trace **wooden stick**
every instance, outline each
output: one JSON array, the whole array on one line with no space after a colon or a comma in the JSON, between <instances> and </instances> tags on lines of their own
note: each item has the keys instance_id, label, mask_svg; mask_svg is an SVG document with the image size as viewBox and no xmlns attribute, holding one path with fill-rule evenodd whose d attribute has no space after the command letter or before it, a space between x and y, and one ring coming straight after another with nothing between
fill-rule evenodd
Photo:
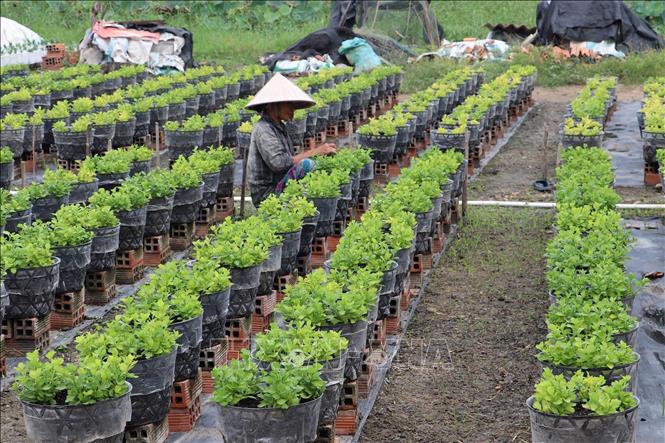
<instances>
[{"instance_id":1,"label":"wooden stick","mask_svg":"<svg viewBox=\"0 0 665 443\"><path fill-rule=\"evenodd\" d=\"M249 147L245 147L243 155L243 166L242 175L241 190L240 213L240 217L242 218L244 217L245 201L245 195L247 168Z\"/></svg>"},{"instance_id":2,"label":"wooden stick","mask_svg":"<svg viewBox=\"0 0 665 443\"><path fill-rule=\"evenodd\" d=\"M155 132L156 136L155 141L155 147L157 154L157 168L161 168L161 158L160 143L159 124L156 120L155 125Z\"/></svg>"},{"instance_id":3,"label":"wooden stick","mask_svg":"<svg viewBox=\"0 0 665 443\"><path fill-rule=\"evenodd\" d=\"M467 176L467 179L464 180L462 194L462 215L461 220L457 220L459 225L466 215L467 209L468 191L467 193L468 174L469 150L469 138L470 134L468 129L465 134L465 140L464 147L465 151L464 153L464 157L467 163L465 167L466 167L465 176Z\"/></svg>"},{"instance_id":4,"label":"wooden stick","mask_svg":"<svg viewBox=\"0 0 665 443\"><path fill-rule=\"evenodd\" d=\"M543 161L544 165L543 169L543 181L547 181L548 170L547 157L547 153L548 145L547 147L548 136L548 132L546 128L544 132L543 151Z\"/></svg>"},{"instance_id":5,"label":"wooden stick","mask_svg":"<svg viewBox=\"0 0 665 443\"><path fill-rule=\"evenodd\" d=\"M32 148L33 166L32 164L33 181L35 181L36 173L37 153L35 149L36 145L36 128L33 124L32 139Z\"/></svg>"}]
</instances>

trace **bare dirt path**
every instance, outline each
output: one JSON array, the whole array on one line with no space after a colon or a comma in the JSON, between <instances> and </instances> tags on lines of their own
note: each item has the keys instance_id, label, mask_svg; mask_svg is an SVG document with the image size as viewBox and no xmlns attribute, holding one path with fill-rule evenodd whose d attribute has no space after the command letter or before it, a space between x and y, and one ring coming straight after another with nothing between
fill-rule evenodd
<instances>
[{"instance_id":1,"label":"bare dirt path","mask_svg":"<svg viewBox=\"0 0 665 443\"><path fill-rule=\"evenodd\" d=\"M436 269L411 323L402 347L364 429L361 442L488 442L530 441L529 421L524 402L531 392L540 370L534 357L534 346L545 334L544 318L547 302L543 255L553 220L552 211L499 208L471 208L461 233ZM443 347L450 351L450 361L442 366Z\"/></svg>"}]
</instances>

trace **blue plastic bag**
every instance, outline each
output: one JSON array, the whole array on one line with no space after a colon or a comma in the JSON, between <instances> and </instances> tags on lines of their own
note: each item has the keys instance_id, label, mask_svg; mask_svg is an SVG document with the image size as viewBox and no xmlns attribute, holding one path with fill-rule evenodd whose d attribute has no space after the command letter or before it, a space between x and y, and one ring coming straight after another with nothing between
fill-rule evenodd
<instances>
[{"instance_id":1,"label":"blue plastic bag","mask_svg":"<svg viewBox=\"0 0 665 443\"><path fill-rule=\"evenodd\" d=\"M343 41L338 51L340 54L345 55L350 63L355 66L355 72L370 70L382 64L380 57L376 54L371 46L362 38L357 37L352 39Z\"/></svg>"}]
</instances>

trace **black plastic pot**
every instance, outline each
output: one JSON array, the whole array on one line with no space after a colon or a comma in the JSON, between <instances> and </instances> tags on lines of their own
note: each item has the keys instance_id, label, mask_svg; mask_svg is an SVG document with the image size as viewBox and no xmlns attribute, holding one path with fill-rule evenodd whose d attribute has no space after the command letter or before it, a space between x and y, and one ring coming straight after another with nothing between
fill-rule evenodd
<instances>
[{"instance_id":1,"label":"black plastic pot","mask_svg":"<svg viewBox=\"0 0 665 443\"><path fill-rule=\"evenodd\" d=\"M358 134L358 142L361 146L369 148L372 150L372 158L376 161L383 163L388 163L392 160L395 149L397 137L396 135L387 137L381 136L370 136Z\"/></svg>"},{"instance_id":2,"label":"black plastic pot","mask_svg":"<svg viewBox=\"0 0 665 443\"><path fill-rule=\"evenodd\" d=\"M240 121L228 121L223 124L223 132L222 137L223 135L222 143L224 146L233 147L237 146L237 130L240 124Z\"/></svg>"},{"instance_id":3,"label":"black plastic pot","mask_svg":"<svg viewBox=\"0 0 665 443\"><path fill-rule=\"evenodd\" d=\"M221 146L223 138L223 125L217 127L210 127L206 126L203 131L202 146L206 147L210 146L214 146L216 147Z\"/></svg>"},{"instance_id":4,"label":"black plastic pot","mask_svg":"<svg viewBox=\"0 0 665 443\"><path fill-rule=\"evenodd\" d=\"M23 153L23 143L25 131L25 127L22 127L18 129L6 129L0 130L0 146L6 146L10 148L13 154L14 158L20 157Z\"/></svg>"},{"instance_id":5,"label":"black plastic pot","mask_svg":"<svg viewBox=\"0 0 665 443\"><path fill-rule=\"evenodd\" d=\"M41 317L50 313L54 302L54 292L58 283L60 259L55 258L52 265L37 268L19 269L14 273L8 271L4 279L4 284L7 291L9 302L5 308L5 316L11 319L20 318Z\"/></svg>"},{"instance_id":6,"label":"black plastic pot","mask_svg":"<svg viewBox=\"0 0 665 443\"><path fill-rule=\"evenodd\" d=\"M39 125L27 125L24 132L23 151L26 152L33 152L33 134L34 136L34 146L37 151L41 151L41 145L44 138L44 125L43 123Z\"/></svg>"},{"instance_id":7,"label":"black plastic pot","mask_svg":"<svg viewBox=\"0 0 665 443\"><path fill-rule=\"evenodd\" d=\"M5 163L0 163L0 187L5 188L9 188L14 177L14 165L12 161Z\"/></svg>"},{"instance_id":8,"label":"black plastic pot","mask_svg":"<svg viewBox=\"0 0 665 443\"><path fill-rule=\"evenodd\" d=\"M18 232L18 226L22 224L30 225L32 220L32 206L23 211L19 211L7 214L4 230L7 232L13 233Z\"/></svg>"},{"instance_id":9,"label":"black plastic pot","mask_svg":"<svg viewBox=\"0 0 665 443\"><path fill-rule=\"evenodd\" d=\"M230 293L230 286L224 290L213 293L200 295L199 299L200 299L203 309L202 325L205 325L217 322L224 322L227 316L228 312Z\"/></svg>"},{"instance_id":10,"label":"black plastic pot","mask_svg":"<svg viewBox=\"0 0 665 443\"><path fill-rule=\"evenodd\" d=\"M345 349L339 356L324 362L319 362L323 367L321 371L321 377L326 383L326 389L323 393L320 410L318 427L325 425L332 424L336 420L344 379L344 374L346 366L346 361L348 357L348 350Z\"/></svg>"},{"instance_id":11,"label":"black plastic pot","mask_svg":"<svg viewBox=\"0 0 665 443\"><path fill-rule=\"evenodd\" d=\"M172 121L180 121L185 117L187 109L186 102L183 102L177 103L173 103L169 104L168 109L168 116L167 120Z\"/></svg>"},{"instance_id":12,"label":"black plastic pot","mask_svg":"<svg viewBox=\"0 0 665 443\"><path fill-rule=\"evenodd\" d=\"M139 249L143 244L144 230L146 222L146 206L130 210L117 212L116 215L120 222L119 243L118 250L122 251Z\"/></svg>"},{"instance_id":13,"label":"black plastic pot","mask_svg":"<svg viewBox=\"0 0 665 443\"><path fill-rule=\"evenodd\" d=\"M201 94L199 97L199 103L198 110L201 115L206 115L213 112L215 104L215 96L213 92L208 94Z\"/></svg>"},{"instance_id":14,"label":"black plastic pot","mask_svg":"<svg viewBox=\"0 0 665 443\"><path fill-rule=\"evenodd\" d=\"M202 146L203 138L203 130L197 131L166 131L165 129L164 134L165 145L169 150L169 155L170 159L175 160L181 155L189 158L195 147Z\"/></svg>"},{"instance_id":15,"label":"black plastic pot","mask_svg":"<svg viewBox=\"0 0 665 443\"><path fill-rule=\"evenodd\" d=\"M116 252L119 246L119 242L120 224L119 226L98 228L93 230L94 238L93 236L90 253L90 262L87 269L88 272L99 272L111 269L115 267Z\"/></svg>"},{"instance_id":16,"label":"black plastic pot","mask_svg":"<svg viewBox=\"0 0 665 443\"><path fill-rule=\"evenodd\" d=\"M43 120L44 126L44 133L43 144L50 147L54 142L53 133L52 129L54 124L59 121L65 122L65 124L69 124L69 116L64 118L60 118L50 119L45 117Z\"/></svg>"},{"instance_id":17,"label":"black plastic pot","mask_svg":"<svg viewBox=\"0 0 665 443\"><path fill-rule=\"evenodd\" d=\"M173 206L171 214L171 224L181 224L194 222L198 215L199 210L201 206L203 195L203 184L196 187L187 189L177 189L174 196L173 202Z\"/></svg>"},{"instance_id":18,"label":"black plastic pot","mask_svg":"<svg viewBox=\"0 0 665 443\"><path fill-rule=\"evenodd\" d=\"M241 97L245 97L253 93L254 87L254 80L253 78L251 79L244 80L240 80L239 85L239 94Z\"/></svg>"},{"instance_id":19,"label":"black plastic pot","mask_svg":"<svg viewBox=\"0 0 665 443\"><path fill-rule=\"evenodd\" d=\"M85 159L88 155L90 151L90 145L92 138L89 132L53 132L54 142L57 149L57 154L58 158L72 161Z\"/></svg>"},{"instance_id":20,"label":"black plastic pot","mask_svg":"<svg viewBox=\"0 0 665 443\"><path fill-rule=\"evenodd\" d=\"M150 118L151 122L156 122L160 123L160 125L167 121L169 117L170 106L167 105L162 107L156 108L158 107L153 107L150 111Z\"/></svg>"},{"instance_id":21,"label":"black plastic pot","mask_svg":"<svg viewBox=\"0 0 665 443\"><path fill-rule=\"evenodd\" d=\"M35 106L35 107L50 108L51 106L51 93L46 93L48 94L37 94L33 95L33 102Z\"/></svg>"},{"instance_id":22,"label":"black plastic pot","mask_svg":"<svg viewBox=\"0 0 665 443\"><path fill-rule=\"evenodd\" d=\"M199 110L200 98L199 94L195 96L185 100L185 106L186 108L184 117L187 118L197 114Z\"/></svg>"},{"instance_id":23,"label":"black plastic pot","mask_svg":"<svg viewBox=\"0 0 665 443\"><path fill-rule=\"evenodd\" d=\"M150 172L151 160L144 160L142 161L135 161L130 164L129 176L130 175L131 176L142 173L146 173Z\"/></svg>"},{"instance_id":24,"label":"black plastic pot","mask_svg":"<svg viewBox=\"0 0 665 443\"><path fill-rule=\"evenodd\" d=\"M267 295L272 292L275 276L282 266L282 252L283 244L279 244L271 247L269 250L268 259L262 263L258 290L257 295Z\"/></svg>"},{"instance_id":25,"label":"black plastic pot","mask_svg":"<svg viewBox=\"0 0 665 443\"><path fill-rule=\"evenodd\" d=\"M180 381L195 377L198 370L199 357L202 338L202 315L182 322L174 323L169 326L170 329L180 332L180 336L177 340L178 347L174 373L175 381Z\"/></svg>"},{"instance_id":26,"label":"black plastic pot","mask_svg":"<svg viewBox=\"0 0 665 443\"><path fill-rule=\"evenodd\" d=\"M241 132L240 130L236 130L236 136L237 140L236 145L238 149L236 151L236 159L240 159L244 158L244 150L249 148L250 143L251 139L251 133Z\"/></svg>"},{"instance_id":27,"label":"black plastic pot","mask_svg":"<svg viewBox=\"0 0 665 443\"><path fill-rule=\"evenodd\" d=\"M316 235L317 237L321 237L331 235L333 232L333 222L335 218L339 197L334 197L332 198L312 198L310 199L316 207L319 214L319 218L317 222Z\"/></svg>"},{"instance_id":28,"label":"black plastic pot","mask_svg":"<svg viewBox=\"0 0 665 443\"><path fill-rule=\"evenodd\" d=\"M130 372L138 377L131 379L133 388L131 396L132 408L132 416L128 426L138 426L148 423L158 422L165 418L169 409L172 386L174 379L176 356L176 348L168 354L147 359L138 360Z\"/></svg>"},{"instance_id":29,"label":"black plastic pot","mask_svg":"<svg viewBox=\"0 0 665 443\"><path fill-rule=\"evenodd\" d=\"M305 135L309 137L313 137L317 130L317 124L318 116L317 111L311 111L307 113L306 124L306 128Z\"/></svg>"},{"instance_id":30,"label":"black plastic pot","mask_svg":"<svg viewBox=\"0 0 665 443\"><path fill-rule=\"evenodd\" d=\"M349 380L355 380L360 376L362 363L363 350L366 344L367 330L367 320L360 320L352 324L327 325L319 327L320 330L331 330L338 331L343 337L347 339L349 343L346 367L345 370L345 378Z\"/></svg>"},{"instance_id":31,"label":"black plastic pot","mask_svg":"<svg viewBox=\"0 0 665 443\"><path fill-rule=\"evenodd\" d=\"M114 441L113 437L119 436L121 442L126 423L130 420L132 413L130 397L132 386L127 382L129 391L122 396L101 401L87 405L38 405L22 401L23 413L27 436L32 441L40 443L49 443L57 441L82 442ZM62 434L66 428L66 434Z\"/></svg>"},{"instance_id":32,"label":"black plastic pot","mask_svg":"<svg viewBox=\"0 0 665 443\"><path fill-rule=\"evenodd\" d=\"M630 443L635 441L635 426L636 412L639 405L639 398L633 397L637 403L635 407L614 414L602 416L559 416L541 412L533 408L534 397L529 397L526 402L530 418L532 443L608 443L623 442Z\"/></svg>"},{"instance_id":33,"label":"black plastic pot","mask_svg":"<svg viewBox=\"0 0 665 443\"><path fill-rule=\"evenodd\" d=\"M407 122L407 125L397 128L396 140L395 144L395 148L393 152L393 156L402 155L406 153L410 145L411 140L410 135L410 130Z\"/></svg>"},{"instance_id":34,"label":"black plastic pot","mask_svg":"<svg viewBox=\"0 0 665 443\"><path fill-rule=\"evenodd\" d=\"M105 152L109 149L109 142L113 143L114 138L116 130L116 123L112 124L106 125L97 125L93 126L92 135L92 154L99 154Z\"/></svg>"},{"instance_id":35,"label":"black plastic pot","mask_svg":"<svg viewBox=\"0 0 665 443\"><path fill-rule=\"evenodd\" d=\"M204 184L203 186L202 205L209 206L216 203L217 192L219 185L220 174L218 170L217 172L204 174L202 175L202 179Z\"/></svg>"},{"instance_id":36,"label":"black plastic pot","mask_svg":"<svg viewBox=\"0 0 665 443\"><path fill-rule=\"evenodd\" d=\"M215 107L219 109L227 100L228 86L226 85L221 88L215 89L214 90L214 99Z\"/></svg>"},{"instance_id":37,"label":"black plastic pot","mask_svg":"<svg viewBox=\"0 0 665 443\"><path fill-rule=\"evenodd\" d=\"M126 179L129 175L129 171L126 172L102 174L104 173L97 173L97 178L99 181L98 187L103 189L110 190L120 185L124 179Z\"/></svg>"},{"instance_id":38,"label":"black plastic pot","mask_svg":"<svg viewBox=\"0 0 665 443\"><path fill-rule=\"evenodd\" d=\"M398 265L397 261L393 261L390 268L382 274L382 278L381 285L378 291L378 298L377 315L376 319L381 320L389 315L390 301L395 294L395 288Z\"/></svg>"},{"instance_id":39,"label":"black plastic pot","mask_svg":"<svg viewBox=\"0 0 665 443\"><path fill-rule=\"evenodd\" d=\"M115 133L113 138L112 143L113 148L116 148L129 146L133 143L136 126L137 123L136 118L132 117L131 119L125 122L116 122L115 127Z\"/></svg>"},{"instance_id":40,"label":"black plastic pot","mask_svg":"<svg viewBox=\"0 0 665 443\"><path fill-rule=\"evenodd\" d=\"M294 144L300 146L304 143L304 138L307 126L307 120L308 119L304 118L299 120L290 120L286 122L286 127L289 135Z\"/></svg>"},{"instance_id":41,"label":"black plastic pot","mask_svg":"<svg viewBox=\"0 0 665 443\"><path fill-rule=\"evenodd\" d=\"M220 431L224 437L225 441L241 443L259 442L274 443L280 442L289 443L312 441L316 440L316 432L322 397L285 409L269 408L254 408L217 405L220 423Z\"/></svg>"},{"instance_id":42,"label":"black plastic pot","mask_svg":"<svg viewBox=\"0 0 665 443\"><path fill-rule=\"evenodd\" d=\"M284 241L282 248L281 259L280 275L286 275L292 272L296 265L298 252L299 252L300 246L301 233L302 229L296 231L285 233L278 233L283 237Z\"/></svg>"},{"instance_id":43,"label":"black plastic pot","mask_svg":"<svg viewBox=\"0 0 665 443\"><path fill-rule=\"evenodd\" d=\"M137 139L142 138L148 136L150 128L151 118L151 112L149 109L148 111L138 112L135 113L135 120L136 118L135 128L133 136L133 141L137 141Z\"/></svg>"},{"instance_id":44,"label":"black plastic pot","mask_svg":"<svg viewBox=\"0 0 665 443\"><path fill-rule=\"evenodd\" d=\"M230 297L228 317L232 318L243 317L247 317L253 313L255 300L257 294L260 281L260 275L262 264L258 264L247 268L229 268L232 284Z\"/></svg>"},{"instance_id":45,"label":"black plastic pot","mask_svg":"<svg viewBox=\"0 0 665 443\"><path fill-rule=\"evenodd\" d=\"M576 147L585 145L589 147L602 147L603 134L602 131L599 135L595 136L580 136L566 135L563 133L560 134L561 142L563 148Z\"/></svg>"},{"instance_id":46,"label":"black plastic pot","mask_svg":"<svg viewBox=\"0 0 665 443\"><path fill-rule=\"evenodd\" d=\"M372 161L367 162L359 172L359 179L362 183L362 181L371 180L374 178L374 162Z\"/></svg>"},{"instance_id":47,"label":"black plastic pot","mask_svg":"<svg viewBox=\"0 0 665 443\"><path fill-rule=\"evenodd\" d=\"M146 220L144 232L144 237L150 237L163 235L169 232L174 195L162 198L154 198L148 202L146 210Z\"/></svg>"},{"instance_id":48,"label":"black plastic pot","mask_svg":"<svg viewBox=\"0 0 665 443\"><path fill-rule=\"evenodd\" d=\"M238 82L236 83L228 84L227 87L227 102L231 102L236 100L239 98L240 92L240 83Z\"/></svg>"},{"instance_id":49,"label":"black plastic pot","mask_svg":"<svg viewBox=\"0 0 665 443\"><path fill-rule=\"evenodd\" d=\"M325 131L327 127L328 123L329 115L329 105L325 105L321 107L317 110L316 131L318 132Z\"/></svg>"},{"instance_id":50,"label":"black plastic pot","mask_svg":"<svg viewBox=\"0 0 665 443\"><path fill-rule=\"evenodd\" d=\"M55 197L49 196L32 201L32 210L33 220L49 221L57 210L63 205L69 203L69 196L66 195L61 197Z\"/></svg>"},{"instance_id":51,"label":"black plastic pot","mask_svg":"<svg viewBox=\"0 0 665 443\"><path fill-rule=\"evenodd\" d=\"M91 246L91 241L83 245L64 247L57 247L53 249L53 254L60 259L59 278L56 293L59 294L78 291L83 288L85 281L86 268L90 262Z\"/></svg>"},{"instance_id":52,"label":"black plastic pot","mask_svg":"<svg viewBox=\"0 0 665 443\"><path fill-rule=\"evenodd\" d=\"M222 165L220 169L219 182L217 192L217 197L232 197L233 195L235 161L227 164Z\"/></svg>"},{"instance_id":53,"label":"black plastic pot","mask_svg":"<svg viewBox=\"0 0 665 443\"><path fill-rule=\"evenodd\" d=\"M93 193L94 194L98 190L99 184L99 180L95 177L92 182L78 182L73 184L69 195L69 204L80 203L85 203Z\"/></svg>"},{"instance_id":54,"label":"black plastic pot","mask_svg":"<svg viewBox=\"0 0 665 443\"><path fill-rule=\"evenodd\" d=\"M320 214L317 212L315 215L310 217L306 217L303 221L301 232L299 250L297 255L301 257L304 256L308 256L311 252L312 243L316 233L316 228Z\"/></svg>"},{"instance_id":55,"label":"black plastic pot","mask_svg":"<svg viewBox=\"0 0 665 443\"><path fill-rule=\"evenodd\" d=\"M436 146L442 150L455 149L463 151L464 150L465 134L454 134L446 133L442 134L435 130L431 130L430 133L432 144Z\"/></svg>"}]
</instances>

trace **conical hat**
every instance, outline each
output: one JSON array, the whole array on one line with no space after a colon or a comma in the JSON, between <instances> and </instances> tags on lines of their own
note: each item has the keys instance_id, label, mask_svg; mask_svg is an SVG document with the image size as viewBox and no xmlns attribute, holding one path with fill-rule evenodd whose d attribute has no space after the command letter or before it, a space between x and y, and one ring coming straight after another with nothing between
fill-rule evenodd
<instances>
[{"instance_id":1,"label":"conical hat","mask_svg":"<svg viewBox=\"0 0 665 443\"><path fill-rule=\"evenodd\" d=\"M270 103L289 102L294 104L297 109L310 107L316 103L310 96L289 80L277 72L263 87L245 107L254 110L262 106Z\"/></svg>"}]
</instances>

